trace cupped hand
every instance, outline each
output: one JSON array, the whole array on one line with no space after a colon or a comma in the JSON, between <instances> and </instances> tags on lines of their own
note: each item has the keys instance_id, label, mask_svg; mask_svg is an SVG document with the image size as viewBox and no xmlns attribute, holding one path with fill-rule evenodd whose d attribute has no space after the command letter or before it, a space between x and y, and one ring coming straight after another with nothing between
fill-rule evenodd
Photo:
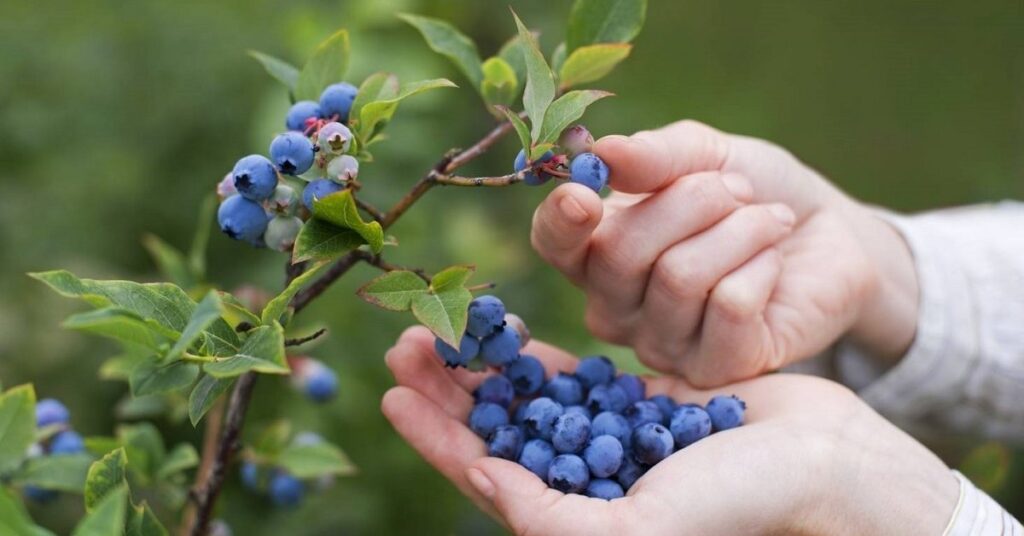
<instances>
[{"instance_id":1,"label":"cupped hand","mask_svg":"<svg viewBox=\"0 0 1024 536\"><path fill-rule=\"evenodd\" d=\"M681 121L658 130L600 139L593 149L611 168L610 183L615 192L602 201L593 191L572 183L557 187L535 212L532 241L539 254L587 293L587 327L601 339L633 347L642 362L659 371L682 375L694 385L709 387L748 378L818 353L850 329L870 350L895 360L913 338L916 321L916 280L909 251L895 231L784 150L762 140L727 134L693 121Z\"/></svg>"},{"instance_id":2,"label":"cupped hand","mask_svg":"<svg viewBox=\"0 0 1024 536\"><path fill-rule=\"evenodd\" d=\"M399 433L429 462L470 499L517 534L548 535L639 534L650 536L665 534L858 533L938 534L951 514L957 499L958 482L934 455L872 411L845 388L824 380L796 375L771 375L709 391L695 390L682 381L663 377L647 379L648 394L668 394L680 402L706 403L712 394L735 394L747 402L748 411L745 426L712 435L673 454L646 473L621 500L606 501L552 490L533 473L510 461L486 457L485 443L464 424L473 404L472 391L488 374L445 369L433 351L433 336L420 327L409 329L385 357L399 385L386 392L381 409ZM548 372L575 370L575 357L542 342L532 342L523 352L539 357Z\"/></svg>"}]
</instances>

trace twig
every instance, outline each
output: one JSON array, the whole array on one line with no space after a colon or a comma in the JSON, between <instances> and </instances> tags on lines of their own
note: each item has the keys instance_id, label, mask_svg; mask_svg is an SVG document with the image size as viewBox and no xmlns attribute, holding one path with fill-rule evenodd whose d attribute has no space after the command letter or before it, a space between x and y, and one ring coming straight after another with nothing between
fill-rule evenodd
<instances>
[{"instance_id":1,"label":"twig","mask_svg":"<svg viewBox=\"0 0 1024 536\"><path fill-rule=\"evenodd\" d=\"M426 282L429 283L433 276L421 268L415 268L399 266L386 261L379 255L372 255L366 252L362 252L361 260L385 272L400 271L408 271L414 273Z\"/></svg>"},{"instance_id":2,"label":"twig","mask_svg":"<svg viewBox=\"0 0 1024 536\"><path fill-rule=\"evenodd\" d=\"M432 182L439 185L469 187L503 187L512 185L523 181L525 173L521 172L501 176L485 177L465 177L452 175L436 174L432 176Z\"/></svg>"},{"instance_id":3,"label":"twig","mask_svg":"<svg viewBox=\"0 0 1024 536\"><path fill-rule=\"evenodd\" d=\"M449 174L482 154L511 131L514 128L510 122L505 121L493 129L475 144L469 148L460 152L449 161L444 168L439 170L445 174ZM526 116L525 111L519 114L521 118Z\"/></svg>"},{"instance_id":4,"label":"twig","mask_svg":"<svg viewBox=\"0 0 1024 536\"><path fill-rule=\"evenodd\" d=\"M375 220L379 222L384 218L384 213L371 204L357 197L354 197L357 207L365 212Z\"/></svg>"},{"instance_id":5,"label":"twig","mask_svg":"<svg viewBox=\"0 0 1024 536\"><path fill-rule=\"evenodd\" d=\"M497 284L493 282L487 282L489 283L484 283L467 287L465 288L471 292L476 292L485 290L489 290L497 287Z\"/></svg>"},{"instance_id":6,"label":"twig","mask_svg":"<svg viewBox=\"0 0 1024 536\"><path fill-rule=\"evenodd\" d=\"M204 431L201 464L197 470L197 476L204 481L208 480L210 471L216 455L225 409L225 399L220 397L207 414L204 426ZM198 496L190 489L189 498L180 531L181 536L187 536L196 519Z\"/></svg>"},{"instance_id":7,"label":"twig","mask_svg":"<svg viewBox=\"0 0 1024 536\"><path fill-rule=\"evenodd\" d=\"M313 341L322 336L327 332L327 328L322 328L311 334L303 337L286 339L284 342L284 346L288 347L297 346Z\"/></svg>"}]
</instances>

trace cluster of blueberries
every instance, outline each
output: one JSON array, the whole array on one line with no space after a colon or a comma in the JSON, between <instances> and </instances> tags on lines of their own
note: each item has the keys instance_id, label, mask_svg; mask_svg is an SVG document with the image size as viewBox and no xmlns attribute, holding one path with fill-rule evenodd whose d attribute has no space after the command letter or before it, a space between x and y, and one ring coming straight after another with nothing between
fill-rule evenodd
<instances>
[{"instance_id":1,"label":"cluster of blueberries","mask_svg":"<svg viewBox=\"0 0 1024 536\"><path fill-rule=\"evenodd\" d=\"M358 89L345 81L328 86L323 92L319 101L298 101L290 108L284 121L287 131L274 137L269 147L270 158L257 154L243 157L216 187L221 203L217 215L220 229L232 239L245 241L256 247L267 247L281 251L290 251L299 232L315 201L343 189L358 176L359 161L348 152L352 147L353 134L346 125ZM308 180L301 197L305 211L300 210L298 192L284 180L285 175ZM311 179L304 176L314 169Z\"/></svg>"},{"instance_id":2,"label":"cluster of blueberries","mask_svg":"<svg viewBox=\"0 0 1024 536\"><path fill-rule=\"evenodd\" d=\"M314 402L319 403L325 403L331 400L337 395L339 387L339 380L337 374L322 362L316 359L308 357L289 357L288 361L292 371L291 380L292 387Z\"/></svg>"},{"instance_id":3,"label":"cluster of blueberries","mask_svg":"<svg viewBox=\"0 0 1024 536\"><path fill-rule=\"evenodd\" d=\"M469 428L486 441L489 455L518 462L552 487L566 493L579 493L608 500L622 497L647 470L676 451L714 433L742 425L746 404L735 396L715 396L704 406L691 403L678 404L666 395L647 396L644 380L632 374L617 374L614 364L604 355L581 358L575 373L560 372L548 379L542 364L536 357L519 353L529 337L524 323L514 315L507 315L503 303L493 296L481 296L469 305L467 332L458 350L438 339L434 346L440 358L450 367L467 366L479 355L485 363L502 371L486 378L474 392L476 403L468 417Z\"/></svg>"},{"instance_id":4,"label":"cluster of blueberries","mask_svg":"<svg viewBox=\"0 0 1024 536\"><path fill-rule=\"evenodd\" d=\"M266 493L275 506L290 508L298 506L301 502L306 492L307 484L282 468L260 463L252 460L245 460L241 466L240 473L243 486L250 491L261 494ZM300 432L293 438L292 445L297 446L316 445L324 442L324 438L313 432ZM327 475L317 478L312 484L315 490L323 490L332 485L334 480L333 476Z\"/></svg>"},{"instance_id":5,"label":"cluster of blueberries","mask_svg":"<svg viewBox=\"0 0 1024 536\"><path fill-rule=\"evenodd\" d=\"M79 454L86 452L84 439L70 427L70 412L59 400L47 398L38 401L35 408L37 429L56 427L57 431L46 439L32 444L28 452L28 457L57 456ZM43 503L53 500L57 495L57 491L31 486L25 486L22 491L26 497L36 502Z\"/></svg>"},{"instance_id":6,"label":"cluster of blueberries","mask_svg":"<svg viewBox=\"0 0 1024 536\"><path fill-rule=\"evenodd\" d=\"M540 186L555 176L549 172L553 170L568 170L570 182L579 183L599 193L608 182L609 168L601 158L591 152L594 140L590 132L583 125L576 125L565 130L560 137L559 146L568 154L556 156L552 151L548 151L535 161L528 163L525 151L521 149L513 163L514 171L518 173L530 167L523 177L525 185Z\"/></svg>"}]
</instances>

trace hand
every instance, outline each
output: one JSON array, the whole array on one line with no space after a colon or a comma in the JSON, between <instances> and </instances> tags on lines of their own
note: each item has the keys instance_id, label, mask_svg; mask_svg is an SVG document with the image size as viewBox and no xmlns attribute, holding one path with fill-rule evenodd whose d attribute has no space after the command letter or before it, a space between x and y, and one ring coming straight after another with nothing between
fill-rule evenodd
<instances>
[{"instance_id":1,"label":"hand","mask_svg":"<svg viewBox=\"0 0 1024 536\"><path fill-rule=\"evenodd\" d=\"M557 187L535 213L532 240L537 252L587 293L587 327L601 339L633 347L641 361L658 371L683 375L692 385L708 387L752 377L818 353L848 331L871 352L891 361L901 356L912 341L916 325L917 281L909 250L894 230L782 149L761 140L726 134L690 120L656 130L599 139L594 150L611 168L610 184L616 191L603 201L587 188L571 183Z\"/></svg>"},{"instance_id":2,"label":"hand","mask_svg":"<svg viewBox=\"0 0 1024 536\"><path fill-rule=\"evenodd\" d=\"M710 392L692 389L683 382L664 377L647 379L648 394L666 393L679 401L706 403L712 394L735 393L749 404L745 426L708 437L670 456L645 474L623 498L610 501L560 493L514 462L486 457L485 443L464 425L473 403L471 392L487 374L444 369L432 348L433 337L423 327L409 329L385 357L399 385L385 394L381 409L399 433L430 463L480 507L518 534L546 535L639 534L646 536L689 534L790 533L865 534L940 534L958 501L958 481L933 454L871 410L845 388L824 380L798 375L770 375ZM524 351L541 359L550 375L557 370L575 370L576 360L564 351L536 341Z\"/></svg>"}]
</instances>

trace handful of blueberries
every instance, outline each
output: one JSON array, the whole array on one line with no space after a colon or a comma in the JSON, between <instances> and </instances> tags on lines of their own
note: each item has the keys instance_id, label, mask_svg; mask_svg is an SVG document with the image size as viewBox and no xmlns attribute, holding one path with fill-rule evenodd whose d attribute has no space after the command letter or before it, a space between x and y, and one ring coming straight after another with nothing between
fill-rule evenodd
<instances>
[{"instance_id":1,"label":"handful of blueberries","mask_svg":"<svg viewBox=\"0 0 1024 536\"><path fill-rule=\"evenodd\" d=\"M734 396L716 395L704 406L691 403L678 404L666 395L647 396L644 380L632 374L617 374L614 364L604 355L582 358L574 373L560 372L548 379L538 358L519 353L530 337L525 325L518 316L506 314L503 302L492 296L483 296L470 302L467 331L458 350L437 339L434 348L448 367L468 366L479 355L487 365L501 369L501 373L490 376L474 391L476 403L468 417L469 428L486 441L489 455L518 462L557 490L609 500L622 497L647 470L676 451L714 433L742 425L746 403Z\"/></svg>"}]
</instances>

